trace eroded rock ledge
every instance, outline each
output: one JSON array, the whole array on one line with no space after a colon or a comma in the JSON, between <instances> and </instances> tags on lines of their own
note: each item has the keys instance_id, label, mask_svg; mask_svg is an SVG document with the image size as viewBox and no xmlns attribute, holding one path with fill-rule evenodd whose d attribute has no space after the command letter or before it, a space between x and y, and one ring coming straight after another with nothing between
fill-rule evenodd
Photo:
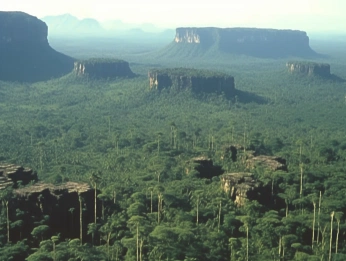
<instances>
[{"instance_id":1,"label":"eroded rock ledge","mask_svg":"<svg viewBox=\"0 0 346 261\"><path fill-rule=\"evenodd\" d=\"M330 65L326 63L307 62L305 61L290 61L286 63L286 67L287 67L289 73L293 73L310 76L316 76L316 75L324 77L329 77L331 76L330 69Z\"/></svg>"},{"instance_id":2,"label":"eroded rock ledge","mask_svg":"<svg viewBox=\"0 0 346 261\"><path fill-rule=\"evenodd\" d=\"M94 207L94 190L86 183L68 182L60 184L54 184L37 181L37 174L33 170L12 164L0 163L0 191L5 191L4 188L12 188L8 191L14 195L10 200L10 208L9 219L13 222L17 220L16 212L17 210L25 213L22 218L23 224L20 230L16 228L11 229L10 239L13 243L24 237L28 237L35 226L44 220L46 224L50 226L52 234L61 233L63 237L77 238L79 235L79 227L80 207L87 208L83 213L83 232L86 236L87 224L92 222ZM19 183L25 186L18 186Z\"/></svg>"},{"instance_id":3,"label":"eroded rock ledge","mask_svg":"<svg viewBox=\"0 0 346 261\"><path fill-rule=\"evenodd\" d=\"M17 165L4 163L0 163L0 190L12 185L16 186L19 181L22 185L26 185L32 181L37 181L37 173L33 171L33 170L29 168L25 168Z\"/></svg>"},{"instance_id":4,"label":"eroded rock ledge","mask_svg":"<svg viewBox=\"0 0 346 261\"><path fill-rule=\"evenodd\" d=\"M112 79L120 77L133 77L135 74L130 70L129 63L123 60L114 59L92 58L93 59L77 61L74 64L74 68L73 72L78 76L86 76L97 79L103 79L112 78Z\"/></svg>"},{"instance_id":5,"label":"eroded rock ledge","mask_svg":"<svg viewBox=\"0 0 346 261\"><path fill-rule=\"evenodd\" d=\"M153 69L148 72L149 84L149 89L161 90L165 88L169 88L177 90L189 89L195 92L218 93L223 93L228 96L234 95L235 91L234 77L227 74L222 73L203 70L192 69L186 68L173 68L169 69Z\"/></svg>"}]
</instances>

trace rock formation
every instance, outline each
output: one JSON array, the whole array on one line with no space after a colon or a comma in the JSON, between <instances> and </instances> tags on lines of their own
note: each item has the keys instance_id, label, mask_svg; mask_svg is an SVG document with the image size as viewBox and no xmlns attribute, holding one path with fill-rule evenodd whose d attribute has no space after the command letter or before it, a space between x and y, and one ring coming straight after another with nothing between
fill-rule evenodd
<instances>
[{"instance_id":1,"label":"rock formation","mask_svg":"<svg viewBox=\"0 0 346 261\"><path fill-rule=\"evenodd\" d=\"M128 62L122 60L112 59L101 59L103 58L97 59L93 58L88 60L80 61L76 61L74 64L74 73L79 76L86 76L97 79L117 78L120 77L133 77L134 75L129 66Z\"/></svg>"},{"instance_id":2,"label":"rock formation","mask_svg":"<svg viewBox=\"0 0 346 261\"><path fill-rule=\"evenodd\" d=\"M246 168L251 171L256 167L262 167L269 170L273 171L277 171L279 170L283 171L287 171L287 167L286 160L283 158L278 156L260 155L256 155L255 151L248 150L244 150L244 147L238 144L229 144L225 145L221 153L221 161L227 158L232 160L234 162L240 160L244 161Z\"/></svg>"},{"instance_id":3,"label":"rock formation","mask_svg":"<svg viewBox=\"0 0 346 261\"><path fill-rule=\"evenodd\" d=\"M10 201L10 212L9 216L11 221L18 220L16 209L24 214L22 218L23 224L20 228L15 228L11 229L10 237L13 242L29 236L33 228L44 219L46 219L45 224L49 225L52 230L51 234L62 233L62 237L79 238L79 207L80 209L79 195L81 196L82 202L82 207L87 209L83 213L83 229L86 236L87 224L93 222L94 200L94 191L88 184L71 182L56 185L42 182L37 182L37 174L30 169L15 165L2 163L0 166L0 191L8 187L13 189L13 196ZM18 187L19 183L24 186Z\"/></svg>"},{"instance_id":4,"label":"rock formation","mask_svg":"<svg viewBox=\"0 0 346 261\"><path fill-rule=\"evenodd\" d=\"M81 183L69 182L57 185L38 182L37 183L14 190L15 199L12 204L18 209L25 212L27 217L24 221L25 225L22 230L22 236L30 234L36 223L39 222L46 217L50 217L45 222L51 229L51 234L61 233L62 237L79 238L79 211L80 207L79 196L80 194L82 201L82 206L85 210L83 213L83 227L84 233L86 236L87 224L93 222L93 212L94 192L87 183ZM17 239L15 233L12 233L13 240Z\"/></svg>"},{"instance_id":5,"label":"rock formation","mask_svg":"<svg viewBox=\"0 0 346 261\"><path fill-rule=\"evenodd\" d=\"M149 88L159 90L166 88L170 88L176 90L189 89L195 92L218 93L223 93L227 96L233 96L235 92L235 86L233 77L229 75L217 72L184 68L171 68L173 69L152 70L148 72L149 84Z\"/></svg>"},{"instance_id":6,"label":"rock formation","mask_svg":"<svg viewBox=\"0 0 346 261\"><path fill-rule=\"evenodd\" d=\"M190 174L194 172L195 175L200 178L205 178L209 179L213 177L221 175L223 171L220 166L217 166L213 165L213 161L207 157L201 156L202 157L197 157L193 158L186 163L186 167L185 170L186 174Z\"/></svg>"},{"instance_id":7,"label":"rock formation","mask_svg":"<svg viewBox=\"0 0 346 261\"><path fill-rule=\"evenodd\" d=\"M287 67L289 73L293 73L310 76L315 76L317 75L323 77L331 77L330 69L330 65L325 63L306 62L302 61L291 61L286 63L286 67Z\"/></svg>"},{"instance_id":8,"label":"rock formation","mask_svg":"<svg viewBox=\"0 0 346 261\"><path fill-rule=\"evenodd\" d=\"M287 171L287 169L286 160L281 157L275 156L260 155L258 156L253 156L248 158L246 164L247 162L247 166L250 170L258 166L268 169L272 171L276 171L280 170L283 171Z\"/></svg>"},{"instance_id":9,"label":"rock formation","mask_svg":"<svg viewBox=\"0 0 346 261\"><path fill-rule=\"evenodd\" d=\"M228 158L234 162L241 160L248 172L229 173L221 175L221 184L222 188L230 197L234 201L236 205L241 206L245 204L246 200L256 200L263 204L267 204L273 199L271 193L272 188L268 185L263 184L252 171L259 167L271 171L287 171L286 159L276 156L258 155L256 156L254 151L244 151L244 148L239 145L226 145L220 158L222 159Z\"/></svg>"},{"instance_id":10,"label":"rock formation","mask_svg":"<svg viewBox=\"0 0 346 261\"><path fill-rule=\"evenodd\" d=\"M292 56L301 57L314 56L317 54L309 47L309 38L305 32L296 30L259 29L257 28L224 28L206 27L204 28L177 28L174 41L177 45L182 46L185 44L202 46L205 49L211 48L212 46L216 46L218 50L228 53L241 54L259 57L281 57Z\"/></svg>"},{"instance_id":11,"label":"rock formation","mask_svg":"<svg viewBox=\"0 0 346 261\"><path fill-rule=\"evenodd\" d=\"M70 72L73 67L73 59L56 51L50 47L47 38L48 32L48 28L46 24L37 18L22 12L6 12L0 11L0 80L11 81L24 81L31 82L44 80L48 80L55 77L59 77Z\"/></svg>"},{"instance_id":12,"label":"rock formation","mask_svg":"<svg viewBox=\"0 0 346 261\"><path fill-rule=\"evenodd\" d=\"M221 182L223 190L227 193L237 206L243 206L248 199L254 199L258 196L259 190L263 185L255 179L252 173L244 172L239 172L237 173L228 173L221 176Z\"/></svg>"},{"instance_id":13,"label":"rock formation","mask_svg":"<svg viewBox=\"0 0 346 261\"><path fill-rule=\"evenodd\" d=\"M0 190L5 188L5 187L14 185L16 186L20 181L22 185L26 185L32 181L37 181L37 173L32 170L28 168L24 168L24 167L11 164L2 163L1 165L0 163Z\"/></svg>"}]
</instances>

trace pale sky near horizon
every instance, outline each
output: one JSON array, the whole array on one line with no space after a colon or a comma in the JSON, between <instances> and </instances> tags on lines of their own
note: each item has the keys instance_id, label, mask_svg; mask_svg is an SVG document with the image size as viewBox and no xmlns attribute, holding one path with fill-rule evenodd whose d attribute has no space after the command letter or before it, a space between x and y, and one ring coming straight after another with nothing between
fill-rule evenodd
<instances>
[{"instance_id":1,"label":"pale sky near horizon","mask_svg":"<svg viewBox=\"0 0 346 261\"><path fill-rule=\"evenodd\" d=\"M305 30L315 32L321 31L340 32L346 32L346 0L231 0L215 0L206 2L181 0L126 0L122 1L102 0L85 0L81 1L61 0L56 1L48 0L0 0L0 11L22 11L41 18L45 16L69 13L79 18L93 18L100 21L109 20L121 20L128 23L152 23L159 27L171 28L183 26L205 26L228 27L250 27Z\"/></svg>"}]
</instances>

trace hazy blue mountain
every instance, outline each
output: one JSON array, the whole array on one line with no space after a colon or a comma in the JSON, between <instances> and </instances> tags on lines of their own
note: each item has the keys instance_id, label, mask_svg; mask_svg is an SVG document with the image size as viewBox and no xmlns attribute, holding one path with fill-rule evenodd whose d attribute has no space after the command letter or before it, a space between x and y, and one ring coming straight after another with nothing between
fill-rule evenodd
<instances>
[{"instance_id":1,"label":"hazy blue mountain","mask_svg":"<svg viewBox=\"0 0 346 261\"><path fill-rule=\"evenodd\" d=\"M128 36L146 36L150 37L153 33L158 34L167 34L166 28L160 28L150 23L136 24L126 23L120 20L111 20L100 22L92 18L79 19L71 14L62 14L64 15L51 16L47 16L40 19L48 25L49 31L49 36L60 36L64 35L67 36L94 37L92 36L100 37L100 36L113 38L114 37L127 35ZM171 35L174 36L174 32L172 29Z\"/></svg>"},{"instance_id":2,"label":"hazy blue mountain","mask_svg":"<svg viewBox=\"0 0 346 261\"><path fill-rule=\"evenodd\" d=\"M69 14L62 14L64 15L52 16L47 16L40 19L48 25L49 31L49 35L66 35L83 36L87 36L100 35L105 34L105 30L100 24L97 20L91 18L79 19Z\"/></svg>"}]
</instances>

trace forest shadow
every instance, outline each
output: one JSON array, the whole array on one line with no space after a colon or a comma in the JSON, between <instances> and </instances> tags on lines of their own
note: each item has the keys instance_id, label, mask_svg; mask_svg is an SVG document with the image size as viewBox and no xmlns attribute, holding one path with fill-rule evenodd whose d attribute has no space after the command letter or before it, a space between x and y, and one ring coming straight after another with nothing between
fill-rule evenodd
<instances>
[{"instance_id":1,"label":"forest shadow","mask_svg":"<svg viewBox=\"0 0 346 261\"><path fill-rule=\"evenodd\" d=\"M346 80L334 74L332 74L327 78L335 82L341 83L346 82Z\"/></svg>"},{"instance_id":2,"label":"forest shadow","mask_svg":"<svg viewBox=\"0 0 346 261\"><path fill-rule=\"evenodd\" d=\"M240 90L236 90L233 99L238 99L236 100L242 103L249 103L253 102L259 104L266 104L267 102L267 100L263 97L253 93L245 91Z\"/></svg>"}]
</instances>

